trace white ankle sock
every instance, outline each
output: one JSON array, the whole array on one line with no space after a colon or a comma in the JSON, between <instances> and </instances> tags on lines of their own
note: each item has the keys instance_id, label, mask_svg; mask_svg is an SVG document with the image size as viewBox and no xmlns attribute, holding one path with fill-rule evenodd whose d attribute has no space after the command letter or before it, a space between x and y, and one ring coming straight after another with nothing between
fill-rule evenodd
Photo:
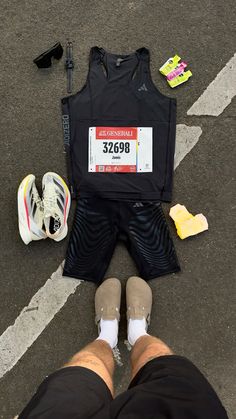
<instances>
[{"instance_id":1,"label":"white ankle sock","mask_svg":"<svg viewBox=\"0 0 236 419\"><path fill-rule=\"evenodd\" d=\"M112 349L117 345L118 341L118 321L117 319L111 320L105 320L101 319L100 324L100 328L101 330L97 340L104 340L110 345Z\"/></svg>"},{"instance_id":2,"label":"white ankle sock","mask_svg":"<svg viewBox=\"0 0 236 419\"><path fill-rule=\"evenodd\" d=\"M131 346L132 345L133 346L138 338L145 335L149 335L148 334L146 331L147 323L144 317L142 318L144 319L130 319L128 323L128 340Z\"/></svg>"}]
</instances>

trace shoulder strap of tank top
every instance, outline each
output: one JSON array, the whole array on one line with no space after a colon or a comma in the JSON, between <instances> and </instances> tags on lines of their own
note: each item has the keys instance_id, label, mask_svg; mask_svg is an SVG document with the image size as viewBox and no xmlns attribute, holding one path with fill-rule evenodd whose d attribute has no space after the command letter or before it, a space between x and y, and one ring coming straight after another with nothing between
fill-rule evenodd
<instances>
[{"instance_id":1,"label":"shoulder strap of tank top","mask_svg":"<svg viewBox=\"0 0 236 419\"><path fill-rule=\"evenodd\" d=\"M93 108L92 91L94 85L98 86L96 85L102 86L105 81L105 79L103 71L101 65L103 58L105 54L105 50L104 49L97 46L95 46L90 49L89 62L89 68L87 76L87 80L88 90L90 97L90 108L91 118L95 117L94 116Z\"/></svg>"},{"instance_id":2,"label":"shoulder strap of tank top","mask_svg":"<svg viewBox=\"0 0 236 419\"><path fill-rule=\"evenodd\" d=\"M150 77L150 65L149 67L150 59L150 54L148 49L144 47L141 48L136 51L136 52L138 55L140 63L139 66L139 76L142 76L144 73L149 75Z\"/></svg>"},{"instance_id":3,"label":"shoulder strap of tank top","mask_svg":"<svg viewBox=\"0 0 236 419\"><path fill-rule=\"evenodd\" d=\"M149 63L150 59L150 54L148 49L144 47L137 49L137 51L136 51L138 54L141 60L145 62Z\"/></svg>"},{"instance_id":4,"label":"shoulder strap of tank top","mask_svg":"<svg viewBox=\"0 0 236 419\"><path fill-rule=\"evenodd\" d=\"M143 47L136 50L136 54L138 58L138 62L133 74L132 77L133 80L135 85L138 85L144 81L145 79L150 78L150 71L149 66L150 56L149 51L147 48Z\"/></svg>"},{"instance_id":5,"label":"shoulder strap of tank top","mask_svg":"<svg viewBox=\"0 0 236 419\"><path fill-rule=\"evenodd\" d=\"M92 77L96 80L96 84L98 81L101 83L106 81L106 76L104 75L104 71L107 71L104 63L103 58L105 54L105 50L104 49L97 46L93 46L90 51L89 63L88 80ZM104 68L103 70L102 66L103 64Z\"/></svg>"},{"instance_id":6,"label":"shoulder strap of tank top","mask_svg":"<svg viewBox=\"0 0 236 419\"><path fill-rule=\"evenodd\" d=\"M90 64L95 61L99 61L100 62L105 53L105 51L104 49L97 46L95 46L91 48L90 53L90 58L89 60Z\"/></svg>"}]
</instances>

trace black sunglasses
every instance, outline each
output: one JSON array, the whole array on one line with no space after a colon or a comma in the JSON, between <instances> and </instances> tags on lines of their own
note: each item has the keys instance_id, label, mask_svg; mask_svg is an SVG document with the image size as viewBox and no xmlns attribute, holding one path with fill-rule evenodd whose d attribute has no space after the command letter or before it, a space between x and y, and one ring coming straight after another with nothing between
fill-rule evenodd
<instances>
[{"instance_id":1,"label":"black sunglasses","mask_svg":"<svg viewBox=\"0 0 236 419\"><path fill-rule=\"evenodd\" d=\"M34 59L33 61L37 66L39 68L47 68L51 66L52 62L52 57L58 60L62 57L63 53L63 48L60 42L57 42L55 45Z\"/></svg>"}]
</instances>

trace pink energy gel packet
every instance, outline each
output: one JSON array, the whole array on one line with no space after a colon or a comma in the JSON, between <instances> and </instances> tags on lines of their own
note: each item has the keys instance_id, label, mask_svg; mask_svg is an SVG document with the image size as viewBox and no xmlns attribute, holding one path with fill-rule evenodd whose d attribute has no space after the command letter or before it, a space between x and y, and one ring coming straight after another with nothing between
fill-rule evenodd
<instances>
[{"instance_id":1,"label":"pink energy gel packet","mask_svg":"<svg viewBox=\"0 0 236 419\"><path fill-rule=\"evenodd\" d=\"M175 69L166 76L167 78L167 80L171 80L176 77L180 74L184 72L184 70L187 66L187 63L183 61L175 68Z\"/></svg>"}]
</instances>

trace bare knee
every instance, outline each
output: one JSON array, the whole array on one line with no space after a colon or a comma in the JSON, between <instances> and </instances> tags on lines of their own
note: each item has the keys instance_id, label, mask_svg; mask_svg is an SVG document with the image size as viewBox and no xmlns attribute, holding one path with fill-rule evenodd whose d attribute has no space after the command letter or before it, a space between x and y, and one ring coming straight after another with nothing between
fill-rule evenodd
<instances>
[{"instance_id":1,"label":"bare knee","mask_svg":"<svg viewBox=\"0 0 236 419\"><path fill-rule=\"evenodd\" d=\"M89 369L101 377L106 384L110 390L112 394L114 393L113 384L113 378L112 380L114 366L111 364L111 359L108 365L98 356L91 352L87 351L81 351L72 357L70 361L63 366L66 367L74 367L78 366ZM112 360L112 364L115 362Z\"/></svg>"},{"instance_id":2,"label":"bare knee","mask_svg":"<svg viewBox=\"0 0 236 419\"><path fill-rule=\"evenodd\" d=\"M131 357L132 371L132 377L134 377L141 368L148 362L158 357L168 355L173 355L173 351L163 342L159 339L151 336L144 336L137 340L137 341L133 348Z\"/></svg>"}]
</instances>

